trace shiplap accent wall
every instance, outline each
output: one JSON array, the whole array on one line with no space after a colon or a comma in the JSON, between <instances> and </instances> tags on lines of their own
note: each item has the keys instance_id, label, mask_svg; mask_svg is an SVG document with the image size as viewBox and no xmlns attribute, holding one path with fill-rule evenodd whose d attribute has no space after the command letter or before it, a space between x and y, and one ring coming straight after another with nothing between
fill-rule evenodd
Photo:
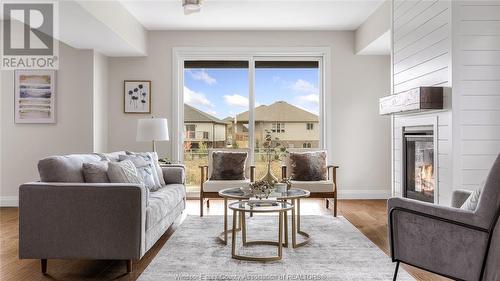
<instances>
[{"instance_id":1,"label":"shiplap accent wall","mask_svg":"<svg viewBox=\"0 0 500 281\"><path fill-rule=\"evenodd\" d=\"M393 8L393 95L423 86L440 86L451 87L451 2L443 0L394 0ZM393 172L393 194L401 197L402 189L402 130L403 126L422 125L436 125L435 132L437 136L438 158L438 168L436 172L439 197L438 204L448 205L451 199L452 175L451 157L452 153L451 132L451 97L448 90L444 98L445 109L423 114L413 114L395 115L393 121L393 155L394 159Z\"/></svg>"},{"instance_id":2,"label":"shiplap accent wall","mask_svg":"<svg viewBox=\"0 0 500 281\"><path fill-rule=\"evenodd\" d=\"M452 3L453 23L453 90L454 94L453 109L453 129L454 149L454 186L473 190L484 180L496 156L500 151L500 1L457 1Z\"/></svg>"}]
</instances>

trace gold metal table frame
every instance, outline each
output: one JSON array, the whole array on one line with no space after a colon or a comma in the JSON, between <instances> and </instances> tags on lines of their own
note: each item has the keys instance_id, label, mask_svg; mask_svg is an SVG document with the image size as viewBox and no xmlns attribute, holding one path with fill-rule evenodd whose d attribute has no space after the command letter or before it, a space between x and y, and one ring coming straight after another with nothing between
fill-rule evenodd
<instances>
[{"instance_id":1,"label":"gold metal table frame","mask_svg":"<svg viewBox=\"0 0 500 281\"><path fill-rule=\"evenodd\" d=\"M301 229L300 199L310 197L310 192L306 190L292 188L291 191L298 191L303 192L299 195L287 195L273 194L270 196L276 195L277 199L286 202L290 201L293 206L292 211L292 247L295 248L303 246L310 241L310 235ZM249 199L249 196L244 194L240 195L234 194L234 191L239 190L239 188L230 188L219 191L219 196L224 197L224 229L218 236L219 240L225 245L227 245L228 237L228 233L232 233L234 229L228 229L228 200L232 199L241 201ZM283 216L284 224L284 239L283 246L288 247L289 238L288 233L288 212L285 212ZM241 231L242 220L240 218L237 222L237 226L234 231ZM304 238L302 242L297 243L297 233Z\"/></svg>"},{"instance_id":2,"label":"gold metal table frame","mask_svg":"<svg viewBox=\"0 0 500 281\"><path fill-rule=\"evenodd\" d=\"M284 219L285 214L295 206L285 201L277 201L279 205L268 209L259 207L255 208L249 208L248 201L241 201L239 202L230 203L229 208L233 210L232 239L232 243L231 252L232 258L241 260L252 261L261 261L263 262L281 260L282 258L283 239ZM247 241L246 215L247 212L260 213L268 213L277 212L279 216L278 225L278 241L259 240ZM236 231L238 221L241 225L242 246L259 245L266 245L277 246L277 256L252 256L237 254L236 245Z\"/></svg>"}]
</instances>

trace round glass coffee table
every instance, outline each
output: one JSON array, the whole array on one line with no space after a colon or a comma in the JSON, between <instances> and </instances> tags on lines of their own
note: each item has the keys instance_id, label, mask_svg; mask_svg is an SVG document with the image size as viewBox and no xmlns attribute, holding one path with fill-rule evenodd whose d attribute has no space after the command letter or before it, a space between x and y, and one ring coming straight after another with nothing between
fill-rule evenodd
<instances>
[{"instance_id":1,"label":"round glass coffee table","mask_svg":"<svg viewBox=\"0 0 500 281\"><path fill-rule=\"evenodd\" d=\"M310 196L310 192L306 190L297 188L292 188L284 192L274 192L269 195L269 197L277 198L277 200L288 202L292 204L293 208L291 209L292 213L292 247L295 248L305 245L309 241L310 235L306 232L301 230L300 219L300 199L305 198ZM235 200L247 200L251 198L251 194L243 192L240 187L230 188L219 191L219 196L224 199L224 231L218 236L222 243L227 244L228 233L232 231L232 229L228 229L227 214L228 204L228 200L232 199ZM288 212L284 212L284 246L288 248ZM305 240L297 244L297 234L301 235ZM240 231L239 226L234 231ZM252 215L252 211L248 212Z\"/></svg>"},{"instance_id":2,"label":"round glass coffee table","mask_svg":"<svg viewBox=\"0 0 500 281\"><path fill-rule=\"evenodd\" d=\"M281 260L282 256L284 220L284 214L285 214L294 207L292 204L284 201L277 201L263 205L255 205L251 204L247 201L240 201L229 204L229 208L233 211L232 238L232 248L231 250L232 258L241 260L254 261L272 261ZM279 217L278 224L278 241L257 240L253 241L247 241L246 232L246 213L278 213ZM277 246L277 256L252 256L237 254L236 245L236 235L237 221L240 221L241 225L242 241L243 246L256 245L270 245Z\"/></svg>"}]
</instances>

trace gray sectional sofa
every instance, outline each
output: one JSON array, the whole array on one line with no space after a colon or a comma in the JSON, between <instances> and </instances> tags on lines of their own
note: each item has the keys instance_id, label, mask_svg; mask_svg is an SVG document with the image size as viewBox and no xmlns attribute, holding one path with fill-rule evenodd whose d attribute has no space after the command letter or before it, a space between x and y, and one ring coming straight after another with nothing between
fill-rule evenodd
<instances>
[{"instance_id":1,"label":"gray sectional sofa","mask_svg":"<svg viewBox=\"0 0 500 281\"><path fill-rule=\"evenodd\" d=\"M156 192L147 192L142 184L108 183L85 183L81 168L83 163L103 161L102 155L92 154L72 154L74 155L54 156L43 159L38 163L41 181L22 184L19 190L19 259L41 259L42 273L47 271L47 259L96 259L127 260L127 271L131 272L132 260L139 260L155 243L181 214L185 208L185 171L182 165L161 166L162 174L166 184ZM113 161L114 157L125 152L108 153L108 161Z\"/></svg>"}]
</instances>

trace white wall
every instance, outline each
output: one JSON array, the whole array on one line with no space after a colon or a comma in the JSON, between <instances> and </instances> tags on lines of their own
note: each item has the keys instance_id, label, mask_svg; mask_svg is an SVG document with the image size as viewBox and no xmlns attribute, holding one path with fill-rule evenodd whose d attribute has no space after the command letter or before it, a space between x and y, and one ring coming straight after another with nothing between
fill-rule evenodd
<instances>
[{"instance_id":1,"label":"white wall","mask_svg":"<svg viewBox=\"0 0 500 281\"><path fill-rule=\"evenodd\" d=\"M92 152L93 146L92 112L93 72L93 52L88 50L77 50L61 43L59 51L59 69L56 74L56 124L14 124L14 71L1 71L1 113L2 125L1 132L2 142L1 166L0 191L0 206L17 205L18 186L22 183L39 179L37 168L38 160L49 155L85 152Z\"/></svg>"},{"instance_id":2,"label":"white wall","mask_svg":"<svg viewBox=\"0 0 500 281\"><path fill-rule=\"evenodd\" d=\"M123 92L123 81L127 79L143 79L152 81L152 108L154 116L172 118L172 47L202 47L206 46L217 47L295 47L299 46L330 47L332 52L332 61L331 82L332 87L331 104L326 104L326 109L331 115L328 131L332 133L330 147L332 151L333 161L341 166L338 175L339 196L346 198L365 197L387 197L390 193L390 122L388 117L379 117L377 109L378 98L390 93L390 60L388 56L355 56L354 51L354 31L312 31L304 32L282 31L205 31L201 32L191 31L153 31L148 33L148 56L143 58L109 58L109 87L110 91L109 110L109 150L128 150L144 151L149 149L149 144L135 142L135 131L137 119L145 116L133 114L124 114L122 106ZM157 143L160 156L171 155L170 142Z\"/></svg>"},{"instance_id":3,"label":"white wall","mask_svg":"<svg viewBox=\"0 0 500 281\"><path fill-rule=\"evenodd\" d=\"M393 93L398 94L422 86L440 86L451 87L451 5L450 1L442 0L435 1L395 0L393 6ZM431 113L398 115L394 117L393 126L394 179L394 194L400 196L402 192L402 127L416 119L429 117L437 119L438 149L438 167L437 180L440 204L449 204L451 199L452 175L451 158L452 154L451 133L451 97L448 92L444 97L445 109L441 111L435 111Z\"/></svg>"},{"instance_id":4,"label":"white wall","mask_svg":"<svg viewBox=\"0 0 500 281\"><path fill-rule=\"evenodd\" d=\"M94 152L106 152L108 144L108 100L109 96L108 81L108 58L100 53L94 51L93 54L93 148Z\"/></svg>"},{"instance_id":5,"label":"white wall","mask_svg":"<svg viewBox=\"0 0 500 281\"><path fill-rule=\"evenodd\" d=\"M455 188L475 189L486 177L488 172L500 150L500 7L499 2L487 1L454 1L453 7L453 101L454 176Z\"/></svg>"}]
</instances>

